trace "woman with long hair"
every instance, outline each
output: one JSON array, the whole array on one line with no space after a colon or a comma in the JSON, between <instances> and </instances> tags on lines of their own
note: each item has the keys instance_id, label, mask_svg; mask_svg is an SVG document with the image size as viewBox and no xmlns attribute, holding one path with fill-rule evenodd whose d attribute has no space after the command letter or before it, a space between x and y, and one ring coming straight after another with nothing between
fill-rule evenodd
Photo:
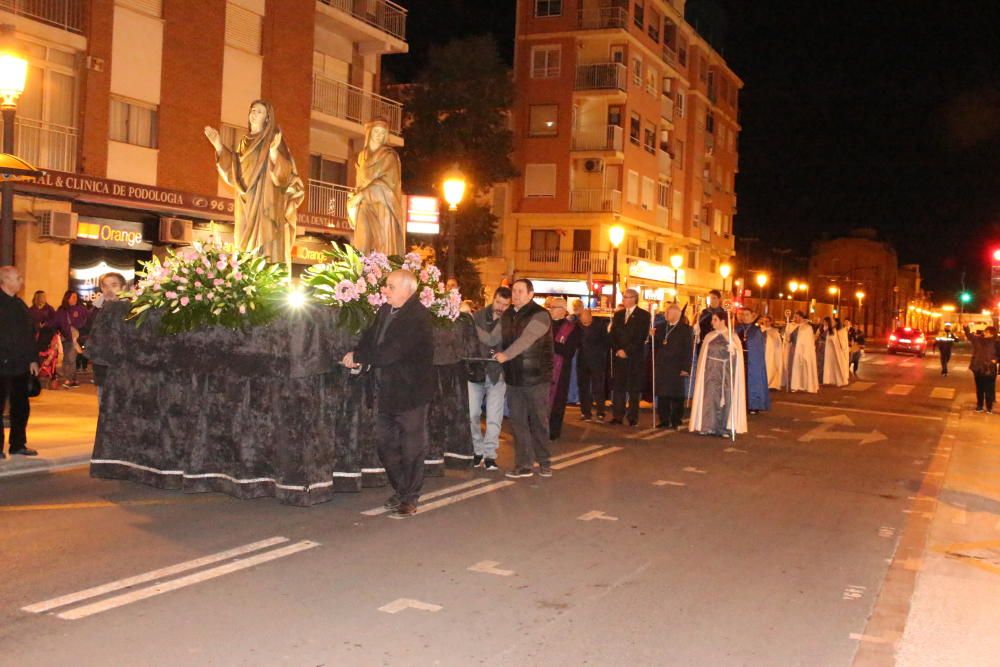
<instances>
[{"instance_id":1,"label":"woman with long hair","mask_svg":"<svg viewBox=\"0 0 1000 667\"><path fill-rule=\"evenodd\" d=\"M64 379L64 388L74 388L79 386L77 379L77 353L79 330L88 325L89 313L85 306L80 303L78 294L70 289L64 295L60 306L56 313L55 321L60 335L63 352L62 372Z\"/></svg>"},{"instance_id":2,"label":"woman with long hair","mask_svg":"<svg viewBox=\"0 0 1000 667\"><path fill-rule=\"evenodd\" d=\"M51 329L55 327L55 309L47 303L47 297L45 291L39 290L34 293L29 311L35 330L36 337L42 329Z\"/></svg>"}]
</instances>

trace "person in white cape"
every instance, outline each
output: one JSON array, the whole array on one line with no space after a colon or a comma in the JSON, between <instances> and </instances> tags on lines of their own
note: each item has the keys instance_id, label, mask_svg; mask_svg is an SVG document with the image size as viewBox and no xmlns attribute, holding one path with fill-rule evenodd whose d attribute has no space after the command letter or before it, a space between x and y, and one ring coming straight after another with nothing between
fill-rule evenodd
<instances>
[{"instance_id":1,"label":"person in white cape","mask_svg":"<svg viewBox=\"0 0 1000 667\"><path fill-rule=\"evenodd\" d=\"M772 326L772 319L766 316L761 319L761 329L765 337L765 361L767 370L768 384L768 389L781 390L784 365L783 352L783 344L781 333Z\"/></svg>"},{"instance_id":2,"label":"person in white cape","mask_svg":"<svg viewBox=\"0 0 1000 667\"><path fill-rule=\"evenodd\" d=\"M714 435L722 437L730 437L732 433L745 433L747 429L746 391L742 345L738 337L728 328L728 315L725 310L711 315L712 331L703 338L701 352L698 358L695 387L692 396L692 404L689 430L704 435Z\"/></svg>"},{"instance_id":3,"label":"person in white cape","mask_svg":"<svg viewBox=\"0 0 1000 667\"><path fill-rule=\"evenodd\" d=\"M806 319L804 313L800 311L795 313L793 320L786 329L785 334L783 389L792 392L802 391L810 393L817 393L819 388L814 334L812 327Z\"/></svg>"},{"instance_id":4,"label":"person in white cape","mask_svg":"<svg viewBox=\"0 0 1000 667\"><path fill-rule=\"evenodd\" d=\"M838 319L831 328L826 339L826 349L824 357L824 370L823 374L824 384L832 385L840 387L849 384L849 347L848 332Z\"/></svg>"}]
</instances>

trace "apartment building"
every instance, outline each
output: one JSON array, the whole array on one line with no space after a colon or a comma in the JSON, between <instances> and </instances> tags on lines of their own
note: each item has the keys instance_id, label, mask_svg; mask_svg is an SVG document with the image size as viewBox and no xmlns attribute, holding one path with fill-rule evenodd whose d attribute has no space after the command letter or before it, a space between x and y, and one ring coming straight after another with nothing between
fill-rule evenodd
<instances>
[{"instance_id":1,"label":"apartment building","mask_svg":"<svg viewBox=\"0 0 1000 667\"><path fill-rule=\"evenodd\" d=\"M505 213L501 257L483 263L505 277L532 277L539 292L589 296L596 282L608 306L613 267L609 229L620 224L626 236L619 250L619 286L639 288L643 301L671 299L676 279L680 301L723 286L718 267L734 255L732 224L737 209L734 182L738 166L738 94L743 84L722 58L684 19L684 0L518 0L515 60L515 162L522 175L511 184L499 207ZM676 273L669 258L681 257L681 267ZM500 280L497 275L486 277L487 286Z\"/></svg>"},{"instance_id":2,"label":"apartment building","mask_svg":"<svg viewBox=\"0 0 1000 667\"><path fill-rule=\"evenodd\" d=\"M220 128L224 143L235 145L247 131L247 113L251 102L262 97L272 103L301 176L308 184L308 196L299 211L299 240L293 253L295 263L315 263L328 239L351 237L345 211L355 156L363 145L364 123L376 116L389 119L394 145L400 145L401 104L378 95L381 56L406 52L406 10L389 0L0 0L0 24L13 26L13 48L30 61L26 88L19 102L15 127L15 153L47 172L38 183L17 185L15 261L26 276L26 295L40 288L56 301L68 287L87 296L101 272L112 269L131 275L140 260L196 239L232 239L232 191L217 178L213 151L202 133L205 126Z\"/></svg>"}]
</instances>

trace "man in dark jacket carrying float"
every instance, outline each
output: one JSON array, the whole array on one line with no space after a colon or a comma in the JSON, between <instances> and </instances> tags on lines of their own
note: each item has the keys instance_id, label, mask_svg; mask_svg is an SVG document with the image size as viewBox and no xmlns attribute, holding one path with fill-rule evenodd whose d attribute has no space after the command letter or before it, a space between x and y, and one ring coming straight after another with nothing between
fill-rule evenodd
<instances>
[{"instance_id":1,"label":"man in dark jacket carrying float","mask_svg":"<svg viewBox=\"0 0 1000 667\"><path fill-rule=\"evenodd\" d=\"M411 271L397 270L388 275L385 291L388 302L380 308L372 325L363 333L356 349L345 356L342 363L350 369L373 369L375 376L375 393L377 402L376 435L379 456L395 494L386 501L385 508L397 511L398 516L409 516L415 513L424 478L424 461L428 452L427 417L431 394L425 383L433 374L432 313L420 303L416 293L418 281Z\"/></svg>"}]
</instances>

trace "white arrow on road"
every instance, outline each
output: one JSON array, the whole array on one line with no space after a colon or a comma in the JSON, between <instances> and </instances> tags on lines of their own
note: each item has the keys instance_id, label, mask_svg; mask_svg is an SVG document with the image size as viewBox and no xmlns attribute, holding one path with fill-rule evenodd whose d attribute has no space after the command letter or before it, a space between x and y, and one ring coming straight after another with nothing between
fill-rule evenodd
<instances>
[{"instance_id":1,"label":"white arrow on road","mask_svg":"<svg viewBox=\"0 0 1000 667\"><path fill-rule=\"evenodd\" d=\"M576 518L582 521L590 521L596 519L608 521L617 521L618 518L606 514L602 511L593 510L582 515Z\"/></svg>"},{"instance_id":2,"label":"white arrow on road","mask_svg":"<svg viewBox=\"0 0 1000 667\"><path fill-rule=\"evenodd\" d=\"M481 561L467 568L469 571L482 573L493 574L499 576L511 576L515 574L515 572L511 570L498 569L496 566L500 564L498 561Z\"/></svg>"},{"instance_id":3,"label":"white arrow on road","mask_svg":"<svg viewBox=\"0 0 1000 667\"><path fill-rule=\"evenodd\" d=\"M797 439L801 442L809 442L815 440L857 440L859 445L864 445L886 440L887 436L876 430L865 433L857 432L833 431L834 424L830 423L822 423Z\"/></svg>"},{"instance_id":4,"label":"white arrow on road","mask_svg":"<svg viewBox=\"0 0 1000 667\"><path fill-rule=\"evenodd\" d=\"M443 607L435 604L427 603L412 599L406 598L400 598L389 603L379 608L378 610L386 613L395 614L409 608L425 611L434 612L440 611Z\"/></svg>"}]
</instances>

